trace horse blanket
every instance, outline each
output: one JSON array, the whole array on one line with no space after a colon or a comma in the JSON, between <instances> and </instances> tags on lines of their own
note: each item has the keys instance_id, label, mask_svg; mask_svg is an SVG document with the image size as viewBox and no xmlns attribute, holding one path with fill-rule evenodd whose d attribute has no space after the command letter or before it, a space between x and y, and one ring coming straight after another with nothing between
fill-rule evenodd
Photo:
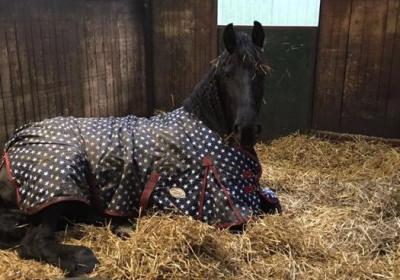
<instances>
[{"instance_id":1,"label":"horse blanket","mask_svg":"<svg viewBox=\"0 0 400 280\"><path fill-rule=\"evenodd\" d=\"M220 136L212 131L193 115L181 107L172 112L148 118L140 118L132 115L125 117L90 118L58 117L26 125L16 130L15 134L5 145L4 160L9 177L15 184L19 209L28 214L33 214L47 206L62 201L81 201L95 206L109 215L124 216L134 216L148 208L159 210L175 210L205 222L223 227L242 224L254 215L258 215L267 209L280 209L279 201L273 192L260 186L261 167L255 153L250 153L223 141Z\"/></svg>"}]
</instances>

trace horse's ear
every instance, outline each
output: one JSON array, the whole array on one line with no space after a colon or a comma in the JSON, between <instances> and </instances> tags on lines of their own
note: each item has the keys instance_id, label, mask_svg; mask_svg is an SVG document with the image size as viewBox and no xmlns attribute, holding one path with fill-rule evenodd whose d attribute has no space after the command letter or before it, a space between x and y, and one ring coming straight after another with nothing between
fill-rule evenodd
<instances>
[{"instance_id":1,"label":"horse's ear","mask_svg":"<svg viewBox=\"0 0 400 280\"><path fill-rule=\"evenodd\" d=\"M264 43L265 35L262 25L258 21L254 21L254 26L252 32L252 40L254 44L261 48L262 48Z\"/></svg>"},{"instance_id":2,"label":"horse's ear","mask_svg":"<svg viewBox=\"0 0 400 280\"><path fill-rule=\"evenodd\" d=\"M236 37L235 31L234 31L232 22L225 27L223 34L223 39L225 47L230 54L232 54L235 50L237 46Z\"/></svg>"}]
</instances>

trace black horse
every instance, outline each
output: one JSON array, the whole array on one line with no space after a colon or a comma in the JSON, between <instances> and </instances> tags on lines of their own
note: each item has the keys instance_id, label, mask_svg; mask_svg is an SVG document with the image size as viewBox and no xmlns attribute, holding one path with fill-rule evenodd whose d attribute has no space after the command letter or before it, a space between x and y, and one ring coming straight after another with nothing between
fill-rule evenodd
<instances>
[{"instance_id":1,"label":"black horse","mask_svg":"<svg viewBox=\"0 0 400 280\"><path fill-rule=\"evenodd\" d=\"M261 129L257 120L263 93L264 78L267 70L262 60L262 49L265 35L261 23L255 22L251 38L243 33L235 34L232 23L225 28L223 38L226 50L213 63L212 69L177 110L150 118L138 118L134 116L119 118L82 118L60 117L26 125L19 129L6 145L0 173L0 246L5 247L19 243L18 253L23 258L40 260L60 267L71 276L91 272L98 262L91 250L85 247L61 244L55 238L55 233L65 217L92 222L107 218L118 224L128 218L137 217L149 208L157 210L172 210L221 227L231 227L243 225L254 215L275 209L279 210L279 203L272 193L263 191L259 184L261 169L253 148Z\"/></svg>"}]
</instances>

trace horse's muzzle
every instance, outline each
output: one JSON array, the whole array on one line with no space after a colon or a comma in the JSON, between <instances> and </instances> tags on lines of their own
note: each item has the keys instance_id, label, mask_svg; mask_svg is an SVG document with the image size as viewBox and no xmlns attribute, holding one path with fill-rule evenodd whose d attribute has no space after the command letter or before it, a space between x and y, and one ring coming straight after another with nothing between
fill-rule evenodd
<instances>
[{"instance_id":1,"label":"horse's muzzle","mask_svg":"<svg viewBox=\"0 0 400 280\"><path fill-rule=\"evenodd\" d=\"M234 127L234 135L236 142L240 144L242 146L248 148L253 147L256 143L259 136L261 132L262 128L260 124L256 124L246 125L235 124Z\"/></svg>"}]
</instances>

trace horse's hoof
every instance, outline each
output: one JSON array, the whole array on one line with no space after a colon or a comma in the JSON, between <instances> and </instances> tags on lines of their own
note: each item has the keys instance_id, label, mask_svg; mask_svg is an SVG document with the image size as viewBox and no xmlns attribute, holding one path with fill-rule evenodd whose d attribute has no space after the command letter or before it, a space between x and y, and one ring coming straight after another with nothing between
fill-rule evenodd
<instances>
[{"instance_id":1,"label":"horse's hoof","mask_svg":"<svg viewBox=\"0 0 400 280\"><path fill-rule=\"evenodd\" d=\"M94 270L95 266L99 264L99 262L92 251L90 249L83 247L81 247L75 251L70 260L66 262L66 266L64 268L67 272L66 276L69 277L75 277L83 274L87 274L92 272Z\"/></svg>"}]
</instances>

